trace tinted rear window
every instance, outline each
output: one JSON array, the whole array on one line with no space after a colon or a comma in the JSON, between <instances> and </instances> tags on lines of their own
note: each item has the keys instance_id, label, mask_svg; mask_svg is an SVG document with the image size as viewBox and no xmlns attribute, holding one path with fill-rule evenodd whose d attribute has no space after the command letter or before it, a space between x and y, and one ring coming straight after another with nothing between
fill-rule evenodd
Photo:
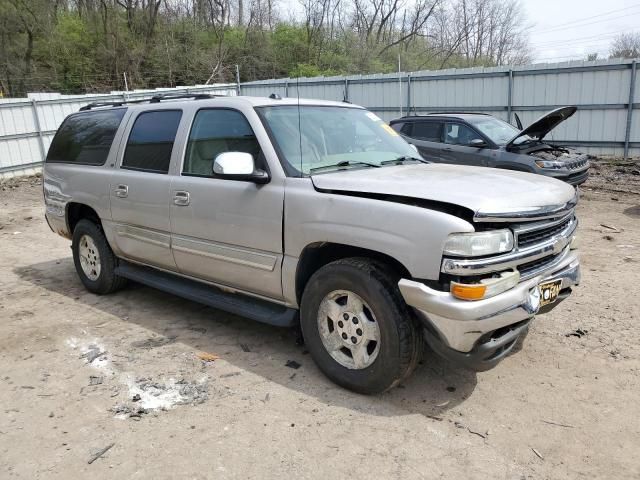
<instances>
[{"instance_id":1,"label":"tinted rear window","mask_svg":"<svg viewBox=\"0 0 640 480\"><path fill-rule=\"evenodd\" d=\"M107 111L98 111L72 115L65 120L58 130L51 144L46 160L48 162L56 162L73 163L89 165L103 165L106 161L109 151L117 130L125 113L126 109L112 109Z\"/></svg>"},{"instance_id":2,"label":"tinted rear window","mask_svg":"<svg viewBox=\"0 0 640 480\"><path fill-rule=\"evenodd\" d=\"M442 142L442 123L432 122L418 122L413 125L413 130L411 134L412 137L417 139L434 142Z\"/></svg>"},{"instance_id":3,"label":"tinted rear window","mask_svg":"<svg viewBox=\"0 0 640 480\"><path fill-rule=\"evenodd\" d=\"M159 173L168 173L172 150L178 127L181 119L182 111L176 110L165 110L163 111L145 112L140 114L135 121L128 140L122 164L123 168Z\"/></svg>"}]
</instances>

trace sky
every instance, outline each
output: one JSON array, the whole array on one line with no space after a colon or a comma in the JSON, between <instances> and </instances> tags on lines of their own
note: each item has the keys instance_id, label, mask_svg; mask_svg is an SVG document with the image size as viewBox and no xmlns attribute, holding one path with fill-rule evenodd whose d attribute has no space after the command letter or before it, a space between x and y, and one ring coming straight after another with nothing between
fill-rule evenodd
<instances>
[{"instance_id":1,"label":"sky","mask_svg":"<svg viewBox=\"0 0 640 480\"><path fill-rule=\"evenodd\" d=\"M617 34L624 32L640 32L640 0L521 0L525 15L530 25L529 36L535 62L544 62L565 61L575 59L585 59L587 54L597 52L600 57L608 57L610 43Z\"/></svg>"}]
</instances>

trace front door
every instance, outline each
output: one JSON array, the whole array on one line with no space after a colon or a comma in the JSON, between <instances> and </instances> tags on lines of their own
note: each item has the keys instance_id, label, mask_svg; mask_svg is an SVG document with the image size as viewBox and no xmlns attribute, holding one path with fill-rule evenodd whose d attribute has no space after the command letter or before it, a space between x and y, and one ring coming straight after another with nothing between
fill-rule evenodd
<instances>
[{"instance_id":1,"label":"front door","mask_svg":"<svg viewBox=\"0 0 640 480\"><path fill-rule=\"evenodd\" d=\"M283 184L272 182L262 185L246 181L231 180L218 177L213 173L213 161L220 153L234 151L249 153L255 158L257 168L267 169L259 144L248 121L242 113L231 109L200 109L196 114L188 139L181 175L174 177L171 187L171 212L172 250L179 271L184 274L223 285L278 299L282 298L281 272L282 252L282 224L284 189Z\"/></svg>"},{"instance_id":2,"label":"front door","mask_svg":"<svg viewBox=\"0 0 640 480\"><path fill-rule=\"evenodd\" d=\"M171 178L168 174L175 137L182 114L181 110L160 110L140 113L133 122L120 164L113 172L110 183L110 201L115 243L121 255L128 259L171 270L177 269L170 248L170 220Z\"/></svg>"},{"instance_id":3,"label":"front door","mask_svg":"<svg viewBox=\"0 0 640 480\"><path fill-rule=\"evenodd\" d=\"M445 125L444 143L441 155L444 162L448 163L471 166L488 166L488 161L489 157L486 154L486 147L476 147L470 146L471 141L475 139L480 139L484 140L478 133L468 126L460 123L447 122Z\"/></svg>"}]
</instances>

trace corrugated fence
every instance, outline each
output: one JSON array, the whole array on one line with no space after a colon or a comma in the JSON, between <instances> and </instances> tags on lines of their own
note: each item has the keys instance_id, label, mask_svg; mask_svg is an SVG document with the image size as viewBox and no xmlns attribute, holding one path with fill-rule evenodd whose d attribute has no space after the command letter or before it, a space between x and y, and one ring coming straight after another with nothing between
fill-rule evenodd
<instances>
[{"instance_id":1,"label":"corrugated fence","mask_svg":"<svg viewBox=\"0 0 640 480\"><path fill-rule=\"evenodd\" d=\"M11 99L0 99L0 178L35 173L39 170L56 130L67 115L77 111L83 106L93 102L109 102L141 99L160 94L207 93L226 95L236 95L237 87L234 83L151 90L139 90L127 92L114 92L102 95L62 95L55 93L39 93L29 94L29 98Z\"/></svg>"},{"instance_id":2,"label":"corrugated fence","mask_svg":"<svg viewBox=\"0 0 640 480\"><path fill-rule=\"evenodd\" d=\"M274 92L284 96L346 101L367 107L387 121L402 115L450 111L471 111L490 113L514 124L514 114L518 114L525 126L547 111L562 105L578 105L578 112L552 132L548 138L556 143L576 146L589 153L622 156L640 155L640 103L638 99L640 88L636 60L605 60L592 62L571 62L513 67L476 68L375 75L266 80L239 84L241 95L267 96ZM92 102L145 98L160 93L213 93L235 95L238 86L230 84L128 92L115 92L105 95L64 96L57 94L30 94L29 98L0 100L0 177L35 172L42 162L53 135L65 116Z\"/></svg>"},{"instance_id":3,"label":"corrugated fence","mask_svg":"<svg viewBox=\"0 0 640 480\"><path fill-rule=\"evenodd\" d=\"M559 64L539 64L530 66L458 69L377 75L269 80L242 84L240 94L262 96L272 93L288 96L342 101L346 100L366 107L387 121L409 113L468 111L489 113L512 123L516 112L525 126L547 111L563 105L578 105L578 111L572 118L562 124L549 135L549 139L559 144L573 145L591 153L621 156L640 154L640 106L637 99L640 88L636 60L606 60L591 62L567 62Z\"/></svg>"}]
</instances>

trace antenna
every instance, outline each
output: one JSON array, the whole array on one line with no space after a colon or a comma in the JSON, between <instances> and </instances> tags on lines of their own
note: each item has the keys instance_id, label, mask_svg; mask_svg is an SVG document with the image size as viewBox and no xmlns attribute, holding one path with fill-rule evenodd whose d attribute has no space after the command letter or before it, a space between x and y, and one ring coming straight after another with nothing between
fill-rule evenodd
<instances>
[{"instance_id":1,"label":"antenna","mask_svg":"<svg viewBox=\"0 0 640 480\"><path fill-rule=\"evenodd\" d=\"M302 177L303 173L302 168L302 158L303 160L302 151L302 140L301 119L300 102L299 79L299 75L296 79L297 102L298 120L299 139L300 161L300 176Z\"/></svg>"}]
</instances>

